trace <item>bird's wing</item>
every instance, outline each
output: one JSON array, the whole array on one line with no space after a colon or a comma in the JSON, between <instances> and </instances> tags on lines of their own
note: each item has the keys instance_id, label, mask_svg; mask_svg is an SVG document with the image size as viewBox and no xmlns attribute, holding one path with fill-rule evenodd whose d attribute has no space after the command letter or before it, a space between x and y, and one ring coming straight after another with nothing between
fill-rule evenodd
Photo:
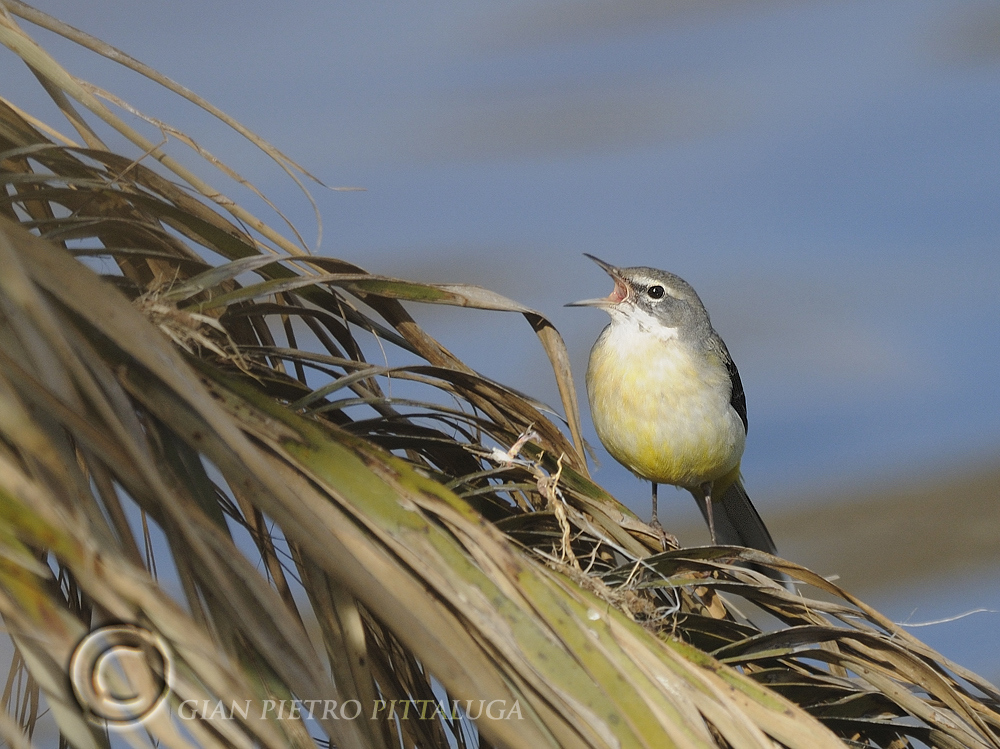
<instances>
[{"instance_id":1,"label":"bird's wing","mask_svg":"<svg viewBox=\"0 0 1000 749\"><path fill-rule=\"evenodd\" d=\"M748 424L746 399L743 387L739 373L735 363L723 344L724 359L731 382L732 387L730 400L730 404L740 417L744 426L745 434L748 430Z\"/></svg>"}]
</instances>

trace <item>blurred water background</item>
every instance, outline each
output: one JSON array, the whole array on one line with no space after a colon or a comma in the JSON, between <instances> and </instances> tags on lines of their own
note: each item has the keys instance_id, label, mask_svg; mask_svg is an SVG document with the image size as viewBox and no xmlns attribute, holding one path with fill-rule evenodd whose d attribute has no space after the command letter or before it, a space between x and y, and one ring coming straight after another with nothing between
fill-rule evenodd
<instances>
[{"instance_id":1,"label":"blurred water background","mask_svg":"<svg viewBox=\"0 0 1000 749\"><path fill-rule=\"evenodd\" d=\"M750 428L743 466L747 486L785 555L832 576L897 621L913 623L981 613L915 630L929 645L996 682L1000 680L1000 83L1000 6L992 2L933 0L549 0L332 3L319 0L126 3L119 0L36 0L36 7L118 46L200 94L283 149L329 185L366 187L362 193L313 189L325 225L319 251L401 278L481 284L542 311L566 337L582 394L586 355L607 319L599 311L562 308L566 302L610 292L609 280L581 252L621 265L649 265L671 270L695 285L739 366L748 398ZM37 37L71 70L186 131L261 187L316 244L312 212L282 173L203 114L106 62L40 32ZM473 368L555 405L558 399L546 359L520 316L410 307L419 321ZM594 477L643 516L648 513L648 488L612 460L598 444L583 403L588 436L603 460ZM28 72L9 54L3 57L4 95L51 124L60 119ZM666 492L660 515L689 544L708 540L689 496Z\"/></svg>"}]
</instances>

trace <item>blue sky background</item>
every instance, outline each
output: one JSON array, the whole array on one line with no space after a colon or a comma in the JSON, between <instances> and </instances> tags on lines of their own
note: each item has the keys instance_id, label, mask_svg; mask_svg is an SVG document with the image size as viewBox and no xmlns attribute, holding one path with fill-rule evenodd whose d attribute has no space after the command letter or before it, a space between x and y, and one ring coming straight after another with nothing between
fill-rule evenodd
<instances>
[{"instance_id":1,"label":"blue sky background","mask_svg":"<svg viewBox=\"0 0 1000 749\"><path fill-rule=\"evenodd\" d=\"M362 3L175 0L171 3L37 0L36 6L121 48L196 91L283 149L328 184L366 187L366 192L314 191L325 223L321 253L348 259L374 271L423 280L481 283L549 316L568 340L580 389L588 350L607 319L599 311L563 308L564 303L609 292L609 281L582 253L589 252L615 264L651 265L674 271L696 286L739 366L748 397L750 429L743 465L747 486L764 514L782 502L807 501L817 487L848 486L1000 455L1000 8L995 3L939 0L714 0L565 0ZM186 131L263 188L301 228L311 229L311 210L279 171L207 117L111 65L40 33L38 37L68 68ZM421 323L474 368L552 403L559 402L544 355L521 317L428 307L413 310ZM996 573L943 613L929 591L886 594L885 603L918 620L1000 605ZM1000 676L1000 617L979 614L991 648L953 626L950 642L987 675ZM4 94L50 122L59 121L32 78L7 54ZM596 478L640 513L648 512L648 490L602 451ZM668 506L694 518L694 503L679 497Z\"/></svg>"}]
</instances>

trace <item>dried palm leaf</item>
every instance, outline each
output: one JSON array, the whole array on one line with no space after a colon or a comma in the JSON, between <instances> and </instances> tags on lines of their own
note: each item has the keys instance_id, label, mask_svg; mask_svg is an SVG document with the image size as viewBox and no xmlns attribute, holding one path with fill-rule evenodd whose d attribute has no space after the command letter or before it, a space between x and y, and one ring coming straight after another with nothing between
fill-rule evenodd
<instances>
[{"instance_id":1,"label":"dried palm leaf","mask_svg":"<svg viewBox=\"0 0 1000 749\"><path fill-rule=\"evenodd\" d=\"M165 712L140 727L165 746L484 746L787 747L880 746L1000 746L999 693L981 678L949 662L849 594L797 565L751 550L724 548L661 550L660 537L589 479L568 362L561 337L542 315L485 289L459 284L424 284L374 275L345 260L316 257L194 176L100 100L100 90L71 76L15 23L18 16L126 65L218 115L294 175L298 165L187 91L110 47L14 0L0 0L0 40L29 64L87 146L79 146L5 101L0 106L0 470L0 610L16 649L0 727L11 746L28 743L44 704L65 740L78 747L107 746L108 737L68 680L72 653L87 632L106 622L128 623L162 638L174 668ZM474 371L418 326L403 302L518 312L528 320L553 364L569 435L543 405ZM292 705L340 705L305 717L232 710L232 705ZM111 154L97 131L108 126L136 146L135 155ZM802 583L795 595L756 570L777 569ZM145 121L189 147L196 141L150 116ZM353 721L342 713L348 703L364 709ZM70 100L101 120L91 123Z\"/></svg>"}]
</instances>

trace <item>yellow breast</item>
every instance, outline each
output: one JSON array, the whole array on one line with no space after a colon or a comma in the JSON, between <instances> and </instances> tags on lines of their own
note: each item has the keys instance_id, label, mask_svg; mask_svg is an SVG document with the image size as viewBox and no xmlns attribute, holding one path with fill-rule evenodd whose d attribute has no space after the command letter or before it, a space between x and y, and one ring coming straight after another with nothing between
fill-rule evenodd
<instances>
[{"instance_id":1,"label":"yellow breast","mask_svg":"<svg viewBox=\"0 0 1000 749\"><path fill-rule=\"evenodd\" d=\"M660 328L655 333L627 322L607 326L592 350L587 373L587 387L592 415L599 438L615 459L646 480L691 488L728 474L738 466L744 448L745 432L741 419L729 403L731 386L727 370L720 359L688 348L671 329Z\"/></svg>"}]
</instances>

